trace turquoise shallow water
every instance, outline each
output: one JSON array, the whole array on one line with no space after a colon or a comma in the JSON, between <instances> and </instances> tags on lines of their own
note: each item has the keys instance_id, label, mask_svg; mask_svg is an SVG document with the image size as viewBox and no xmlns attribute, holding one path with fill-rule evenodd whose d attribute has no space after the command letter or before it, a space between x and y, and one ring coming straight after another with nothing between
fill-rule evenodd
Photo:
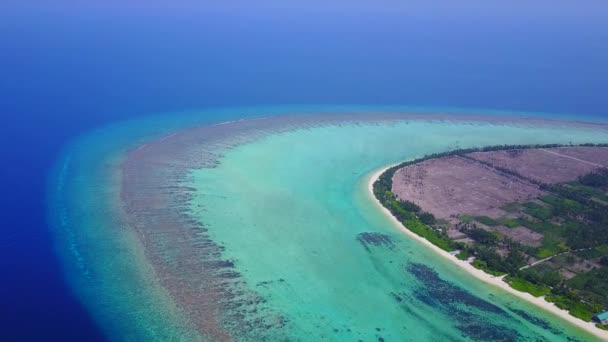
<instances>
[{"instance_id":1,"label":"turquoise shallow water","mask_svg":"<svg viewBox=\"0 0 608 342\"><path fill-rule=\"evenodd\" d=\"M283 320L282 328L271 328L239 333L245 338L308 340L436 340L438 336L449 340L478 339L495 340L495 336L562 341L569 335L585 341L592 338L561 321L511 296L472 279L449 263L396 231L368 197L365 181L370 172L387 164L453 148L507 143L608 142L606 131L564 126L544 127L447 122L412 122L393 124L349 124L302 129L268 136L225 152L217 168L192 170L190 185L198 189L191 203L191 213L207 227L213 240L224 247L223 258L233 261L242 276L239 286L258 293L265 300L250 311L249 320L261 315ZM143 254L137 248L137 239L115 219L118 188L116 171L126 150L153 138L180 128L204 122L193 115L180 122L153 120L120 124L83 137L68 149L55 174L58 181L53 182L51 215L55 223L58 251L63 257L67 274L75 291L111 339L152 340L193 340L198 338L164 289L160 288ZM356 237L365 231L390 235L391 244L379 246L364 245Z\"/></svg>"},{"instance_id":2,"label":"turquoise shallow water","mask_svg":"<svg viewBox=\"0 0 608 342\"><path fill-rule=\"evenodd\" d=\"M458 327L462 312L450 307L452 298L435 298L438 302L430 302L422 293L428 284L405 271L412 262L431 266L445 280L501 308L510 306L544 318L557 330L564 324L504 294L477 283L452 265L396 231L369 198L365 181L367 175L379 166L457 147L479 146L501 143L530 143L606 141L607 134L567 128L537 128L472 124L414 122L391 125L343 125L303 130L271 136L227 153L218 168L194 171L192 184L198 188L199 195L193 200L193 211L210 230L212 239L225 247L225 257L234 261L249 286L255 288L267 301L265 305L286 315L289 322L284 330L276 332L298 339L376 340L381 337L387 340L431 340L440 335L455 338L479 336L465 327ZM464 298L454 305L482 322L477 329L504 329L505 334L518 332L521 338L559 340L566 338L535 326L507 310L503 313L485 311L468 302L469 298ZM366 247L356 238L362 232L378 232L392 236L394 247ZM440 296L453 293L447 290L432 294ZM403 301L396 300L394 294L399 294Z\"/></svg>"}]
</instances>

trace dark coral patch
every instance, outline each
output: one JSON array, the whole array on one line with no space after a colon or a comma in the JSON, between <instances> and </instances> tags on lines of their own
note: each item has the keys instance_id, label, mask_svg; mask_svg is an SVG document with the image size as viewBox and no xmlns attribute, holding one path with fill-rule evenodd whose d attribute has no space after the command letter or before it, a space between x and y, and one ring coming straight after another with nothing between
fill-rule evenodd
<instances>
[{"instance_id":1,"label":"dark coral patch","mask_svg":"<svg viewBox=\"0 0 608 342\"><path fill-rule=\"evenodd\" d=\"M423 285L415 293L416 298L422 302L448 315L455 324L456 328L460 330L464 337L477 341L502 341L506 342L517 341L520 337L517 331L494 323L487 315L496 315L504 319L508 317L507 313L497 306L471 294L457 286L440 278L438 274L431 268L422 264L410 263L405 268L407 272L415 276Z\"/></svg>"},{"instance_id":2,"label":"dark coral patch","mask_svg":"<svg viewBox=\"0 0 608 342\"><path fill-rule=\"evenodd\" d=\"M454 305L463 304L469 307L473 307L479 310L501 315L506 315L505 311L499 307L478 297L477 297L453 284L440 278L438 274L431 268L422 264L414 264L412 263L406 266L406 270L413 275L424 284L426 291L430 294L429 303L440 301L444 305Z\"/></svg>"},{"instance_id":3,"label":"dark coral patch","mask_svg":"<svg viewBox=\"0 0 608 342\"><path fill-rule=\"evenodd\" d=\"M369 251L369 247L372 246L380 247L384 247L392 249L394 246L393 242L390 236L384 234L372 232L365 232L357 235L357 240Z\"/></svg>"},{"instance_id":4,"label":"dark coral patch","mask_svg":"<svg viewBox=\"0 0 608 342\"><path fill-rule=\"evenodd\" d=\"M561 331L557 329L548 322L545 320L535 316L531 315L528 313L522 310L511 308L508 309L520 317L533 324L541 328L552 332L553 333L558 335L563 333Z\"/></svg>"}]
</instances>

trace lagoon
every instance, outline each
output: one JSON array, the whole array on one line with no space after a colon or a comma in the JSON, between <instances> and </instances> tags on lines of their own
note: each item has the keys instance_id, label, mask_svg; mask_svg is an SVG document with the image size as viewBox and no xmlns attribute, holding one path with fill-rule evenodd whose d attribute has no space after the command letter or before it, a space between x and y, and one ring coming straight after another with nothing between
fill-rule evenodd
<instances>
[{"instance_id":1,"label":"lagoon","mask_svg":"<svg viewBox=\"0 0 608 342\"><path fill-rule=\"evenodd\" d=\"M217 304L217 326L238 340L264 339L319 340L429 340L442 336L449 340L564 340L565 336L581 340L593 340L589 335L507 293L480 282L402 233L380 212L367 191L367 178L372 171L393 163L451 149L499 144L607 142L608 132L601 126L539 120L468 117L385 117L367 112L361 116L329 120L332 114L314 117L299 116L293 123L276 125L286 116L262 119L255 125L256 134L243 134L243 121L228 122L222 128L227 134L204 149L205 154L216 149L216 164L188 169L179 184L164 184L186 187L192 192L182 210L203 229L200 233L222 251L214 260L227 261L237 276L221 283L228 294ZM121 190L115 174L129 154L164 136L167 141L186 128L201 126L192 116L182 126L134 137L127 123L88 137L91 146L99 148L102 135L131 132L111 153L106 152L89 161L80 155L90 150L73 151L64 173L73 173L59 191L64 197L65 223L78 216L79 226L66 224L56 230L74 288L110 337L129 336L151 339L183 338L194 340L210 337L194 321L187 299L175 297L197 274L165 271L168 266L178 271L188 269L172 256L203 241L147 237L148 245L137 242L146 227L133 230L116 216L111 206L99 216L99 198L116 196ZM161 127L159 117L137 127ZM387 236L386 242L374 243L368 236ZM190 274L167 282L166 274ZM86 177L96 185L82 186Z\"/></svg>"}]
</instances>

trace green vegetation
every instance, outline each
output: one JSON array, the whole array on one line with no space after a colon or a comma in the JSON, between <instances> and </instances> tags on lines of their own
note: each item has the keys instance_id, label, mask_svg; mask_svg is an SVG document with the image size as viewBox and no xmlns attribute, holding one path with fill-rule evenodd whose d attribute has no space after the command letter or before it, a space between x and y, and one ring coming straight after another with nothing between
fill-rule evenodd
<instances>
[{"instance_id":1,"label":"green vegetation","mask_svg":"<svg viewBox=\"0 0 608 342\"><path fill-rule=\"evenodd\" d=\"M520 206L518 203L514 202L510 203L508 203L502 206L501 209L509 213L516 213L520 210Z\"/></svg>"},{"instance_id":2,"label":"green vegetation","mask_svg":"<svg viewBox=\"0 0 608 342\"><path fill-rule=\"evenodd\" d=\"M569 251L571 249L562 242L559 239L555 234L550 233L546 233L543 238L542 246L538 248L534 254L537 258L542 259L565 252Z\"/></svg>"},{"instance_id":3,"label":"green vegetation","mask_svg":"<svg viewBox=\"0 0 608 342\"><path fill-rule=\"evenodd\" d=\"M546 300L553 303L560 308L569 311L570 314L578 318L582 319L586 321L591 321L592 317L597 310L593 306L580 301L581 300L577 298L575 293L569 292L571 293L547 296Z\"/></svg>"},{"instance_id":4,"label":"green vegetation","mask_svg":"<svg viewBox=\"0 0 608 342\"><path fill-rule=\"evenodd\" d=\"M527 281L533 284L542 284L548 287L553 287L557 286L562 282L562 278L559 274L556 269L552 267L547 264L541 264L532 268L525 269L518 272L518 277Z\"/></svg>"},{"instance_id":5,"label":"green vegetation","mask_svg":"<svg viewBox=\"0 0 608 342\"><path fill-rule=\"evenodd\" d=\"M500 223L493 219L487 216L476 216L475 219L476 221L486 225L489 226L496 226L500 225Z\"/></svg>"},{"instance_id":6,"label":"green vegetation","mask_svg":"<svg viewBox=\"0 0 608 342\"><path fill-rule=\"evenodd\" d=\"M412 212L419 213L421 210L420 206L419 206L413 202L405 200L399 200L399 204L401 208L402 208L406 211Z\"/></svg>"},{"instance_id":7,"label":"green vegetation","mask_svg":"<svg viewBox=\"0 0 608 342\"><path fill-rule=\"evenodd\" d=\"M486 216L479 216L461 215L458 217L461 222L469 223L467 222L477 222L485 225L491 227L501 226L505 226L509 228L514 228L522 225L518 219L503 217L496 219Z\"/></svg>"},{"instance_id":8,"label":"green vegetation","mask_svg":"<svg viewBox=\"0 0 608 342\"><path fill-rule=\"evenodd\" d=\"M446 251L452 251L454 248L454 244L444 233L438 232L432 228L428 226L418 219L412 219L406 220L402 222L408 229L420 236L423 237L438 247Z\"/></svg>"},{"instance_id":9,"label":"green vegetation","mask_svg":"<svg viewBox=\"0 0 608 342\"><path fill-rule=\"evenodd\" d=\"M594 314L594 311L590 311L589 306L581 302L576 302L572 307L568 308L569 313L574 316L583 320L587 321L591 321L592 318Z\"/></svg>"},{"instance_id":10,"label":"green vegetation","mask_svg":"<svg viewBox=\"0 0 608 342\"><path fill-rule=\"evenodd\" d=\"M475 259L471 264L476 268L480 269L489 274L496 276L501 276L505 274L505 273L497 271L494 270L489 267L488 266L486 262L479 259Z\"/></svg>"},{"instance_id":11,"label":"green vegetation","mask_svg":"<svg viewBox=\"0 0 608 342\"><path fill-rule=\"evenodd\" d=\"M524 203L524 212L529 215L543 221L547 220L553 217L553 212L551 207L547 206L543 206L533 202Z\"/></svg>"},{"instance_id":12,"label":"green vegetation","mask_svg":"<svg viewBox=\"0 0 608 342\"><path fill-rule=\"evenodd\" d=\"M582 177L578 181L561 184L547 185L541 186L553 194L539 198L544 204L529 202L524 204L524 212L533 218L519 218L522 225L543 235L542 246L534 250L527 250L533 255L540 259L560 254L544 267L535 267L518 272L517 276L533 284L552 288L546 299L567 310L574 316L589 321L594 313L608 308L608 269L604 259L608 254L608 204L599 198L606 195L608 176L608 170L601 170ZM575 269L574 277L568 280L562 277L558 271L560 269ZM588 267L581 267L586 264L599 266Z\"/></svg>"},{"instance_id":13,"label":"green vegetation","mask_svg":"<svg viewBox=\"0 0 608 342\"><path fill-rule=\"evenodd\" d=\"M602 244L604 245L597 246L597 247L592 250L600 255L598 256L604 256L604 257L608 256L608 244Z\"/></svg>"},{"instance_id":14,"label":"green vegetation","mask_svg":"<svg viewBox=\"0 0 608 342\"><path fill-rule=\"evenodd\" d=\"M519 221L517 219L505 218L501 218L496 221L500 224L509 228L515 228L521 225Z\"/></svg>"},{"instance_id":15,"label":"green vegetation","mask_svg":"<svg viewBox=\"0 0 608 342\"><path fill-rule=\"evenodd\" d=\"M566 284L569 288L576 289L579 297L591 303L596 303L602 307L608 307L608 268L604 266L603 267L597 268L585 273L578 274L573 278L567 281Z\"/></svg>"},{"instance_id":16,"label":"green vegetation","mask_svg":"<svg viewBox=\"0 0 608 342\"><path fill-rule=\"evenodd\" d=\"M461 260L466 260L471 256L467 250L463 250L455 256Z\"/></svg>"},{"instance_id":17,"label":"green vegetation","mask_svg":"<svg viewBox=\"0 0 608 342\"><path fill-rule=\"evenodd\" d=\"M474 221L474 217L469 215L461 215L458 217L461 222L472 222Z\"/></svg>"},{"instance_id":18,"label":"green vegetation","mask_svg":"<svg viewBox=\"0 0 608 342\"><path fill-rule=\"evenodd\" d=\"M432 225L436 223L436 220L433 214L426 212L422 212L417 215L419 220L425 224L428 225Z\"/></svg>"},{"instance_id":19,"label":"green vegetation","mask_svg":"<svg viewBox=\"0 0 608 342\"><path fill-rule=\"evenodd\" d=\"M606 187L608 186L608 169L600 169L600 170L592 172L579 178L579 182L583 185L595 188Z\"/></svg>"},{"instance_id":20,"label":"green vegetation","mask_svg":"<svg viewBox=\"0 0 608 342\"><path fill-rule=\"evenodd\" d=\"M517 277L508 277L504 280L511 285L511 287L519 291L529 293L535 297L545 296L550 293L551 289L547 286L534 284L524 279Z\"/></svg>"},{"instance_id":21,"label":"green vegetation","mask_svg":"<svg viewBox=\"0 0 608 342\"><path fill-rule=\"evenodd\" d=\"M542 234L549 232L556 233L564 229L560 226L546 221L532 220L523 217L518 219L520 225Z\"/></svg>"},{"instance_id":22,"label":"green vegetation","mask_svg":"<svg viewBox=\"0 0 608 342\"><path fill-rule=\"evenodd\" d=\"M501 237L498 233L489 231L475 227L465 230L466 234L472 239L478 243L488 246L497 246Z\"/></svg>"}]
</instances>

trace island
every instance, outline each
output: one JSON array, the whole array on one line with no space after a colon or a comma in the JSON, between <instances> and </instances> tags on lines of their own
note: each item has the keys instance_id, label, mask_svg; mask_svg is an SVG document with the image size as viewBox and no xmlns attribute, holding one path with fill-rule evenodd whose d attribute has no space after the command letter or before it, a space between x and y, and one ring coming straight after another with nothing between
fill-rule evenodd
<instances>
[{"instance_id":1,"label":"island","mask_svg":"<svg viewBox=\"0 0 608 342\"><path fill-rule=\"evenodd\" d=\"M577 324L585 328L594 323L598 329L608 330L608 200L608 145L586 145L518 145L463 149L429 155L388 168L374 179L373 192L378 201L408 230L440 249L449 253L458 264L478 269L513 289L554 304L541 306L559 314L561 308L580 320L593 323ZM542 304L539 300L530 300L535 303Z\"/></svg>"}]
</instances>

